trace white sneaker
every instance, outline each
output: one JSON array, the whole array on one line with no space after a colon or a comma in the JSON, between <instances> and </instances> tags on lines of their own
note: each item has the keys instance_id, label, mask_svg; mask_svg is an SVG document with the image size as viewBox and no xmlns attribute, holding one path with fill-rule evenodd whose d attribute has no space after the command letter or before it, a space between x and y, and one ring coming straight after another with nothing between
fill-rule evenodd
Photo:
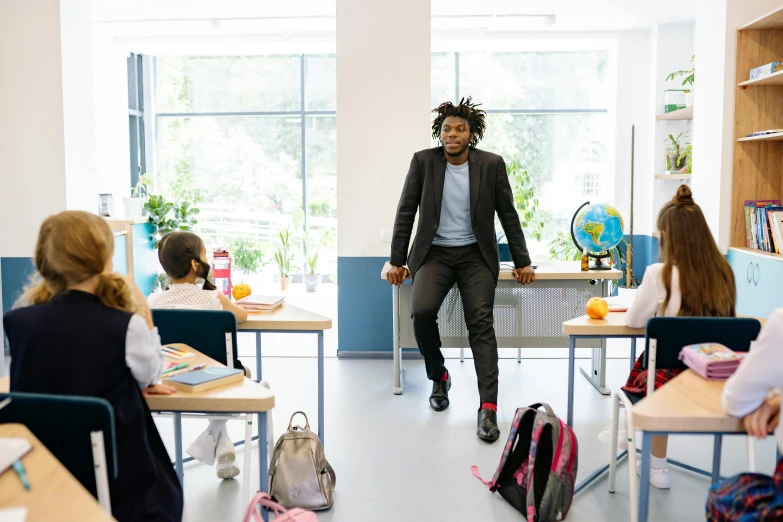
<instances>
[{"instance_id":1,"label":"white sneaker","mask_svg":"<svg viewBox=\"0 0 783 522\"><path fill-rule=\"evenodd\" d=\"M627 424L623 423L624 420L621 416L621 423L618 430L618 448L624 450L628 450L628 439ZM611 422L598 434L598 441L606 445L612 445L611 435L612 437L612 425Z\"/></svg>"},{"instance_id":2,"label":"white sneaker","mask_svg":"<svg viewBox=\"0 0 783 522\"><path fill-rule=\"evenodd\" d=\"M240 474L240 470L236 463L237 462L227 462L223 463L218 463L216 467L216 472L218 477L222 479L230 479L235 477Z\"/></svg>"},{"instance_id":3,"label":"white sneaker","mask_svg":"<svg viewBox=\"0 0 783 522\"><path fill-rule=\"evenodd\" d=\"M225 427L218 436L216 449L215 452L216 458L218 463L221 464L234 462L236 458L235 448L227 433Z\"/></svg>"},{"instance_id":4,"label":"white sneaker","mask_svg":"<svg viewBox=\"0 0 783 522\"><path fill-rule=\"evenodd\" d=\"M193 442L186 451L191 457L208 465L213 465L215 462L215 457L217 441L209 432L205 430Z\"/></svg>"},{"instance_id":5,"label":"white sneaker","mask_svg":"<svg viewBox=\"0 0 783 522\"><path fill-rule=\"evenodd\" d=\"M668 466L661 469L650 468L650 484L659 489L670 489L670 476ZM641 476L641 461L637 459L637 475Z\"/></svg>"}]
</instances>

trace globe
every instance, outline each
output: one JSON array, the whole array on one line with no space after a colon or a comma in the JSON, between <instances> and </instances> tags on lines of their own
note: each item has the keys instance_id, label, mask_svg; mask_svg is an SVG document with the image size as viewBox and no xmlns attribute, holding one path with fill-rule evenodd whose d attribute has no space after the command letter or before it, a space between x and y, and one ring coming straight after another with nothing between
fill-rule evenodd
<instances>
[{"instance_id":1,"label":"globe","mask_svg":"<svg viewBox=\"0 0 783 522\"><path fill-rule=\"evenodd\" d=\"M623 220L617 209L607 204L593 204L585 203L576 213L572 221L572 237L580 251L586 248L589 253L603 253L617 246L623 240Z\"/></svg>"}]
</instances>

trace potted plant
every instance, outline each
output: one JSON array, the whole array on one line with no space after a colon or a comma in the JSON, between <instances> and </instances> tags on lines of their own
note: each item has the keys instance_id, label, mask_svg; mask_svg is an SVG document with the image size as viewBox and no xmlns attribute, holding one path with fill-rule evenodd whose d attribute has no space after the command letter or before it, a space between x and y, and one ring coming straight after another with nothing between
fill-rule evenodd
<instances>
[{"instance_id":1,"label":"potted plant","mask_svg":"<svg viewBox=\"0 0 783 522\"><path fill-rule=\"evenodd\" d=\"M314 242L310 240L309 229L305 231L303 246L303 255L305 259L305 269L304 280L307 292L315 292L323 276L318 271L318 259L321 248L327 245L331 242L331 237L328 230L324 230L321 234L318 240Z\"/></svg>"},{"instance_id":2,"label":"potted plant","mask_svg":"<svg viewBox=\"0 0 783 522\"><path fill-rule=\"evenodd\" d=\"M292 237L292 232L288 226L285 229L278 232L279 243L274 254L274 258L278 267L280 278L280 286L283 291L287 290L291 283L291 274L294 260L294 256L291 245Z\"/></svg>"},{"instance_id":3,"label":"potted plant","mask_svg":"<svg viewBox=\"0 0 783 522\"><path fill-rule=\"evenodd\" d=\"M152 179L146 174L142 174L133 189L130 198L123 198L123 204L125 212L125 220L137 220L142 218L143 214L144 203L148 196L149 189L152 184Z\"/></svg>"},{"instance_id":4,"label":"potted plant","mask_svg":"<svg viewBox=\"0 0 783 522\"><path fill-rule=\"evenodd\" d=\"M156 248L162 237L171 232L179 230L186 231L192 231L194 226L198 223L196 217L200 212L199 208L193 207L191 203L186 201L175 203L167 201L164 196L151 194L144 205L144 209L147 213L149 218L149 223L154 227L151 236Z\"/></svg>"},{"instance_id":5,"label":"potted plant","mask_svg":"<svg viewBox=\"0 0 783 522\"><path fill-rule=\"evenodd\" d=\"M684 161L685 164L682 170L682 173L687 174L692 174L692 145L690 142L686 142L678 159L680 163Z\"/></svg>"},{"instance_id":6,"label":"potted plant","mask_svg":"<svg viewBox=\"0 0 783 522\"><path fill-rule=\"evenodd\" d=\"M680 172L685 165L685 160L682 156L681 145L681 140L686 133L684 132L675 137L671 134L663 141L667 145L666 150L666 164L668 172Z\"/></svg>"},{"instance_id":7,"label":"potted plant","mask_svg":"<svg viewBox=\"0 0 783 522\"><path fill-rule=\"evenodd\" d=\"M692 88L686 91L686 107L692 107L694 102L694 95L692 89L695 79L695 65L689 70L681 70L675 71L669 74L666 79L668 81L673 80L680 76L685 76L682 82L682 86ZM692 55L691 62L695 62L695 55Z\"/></svg>"}]
</instances>

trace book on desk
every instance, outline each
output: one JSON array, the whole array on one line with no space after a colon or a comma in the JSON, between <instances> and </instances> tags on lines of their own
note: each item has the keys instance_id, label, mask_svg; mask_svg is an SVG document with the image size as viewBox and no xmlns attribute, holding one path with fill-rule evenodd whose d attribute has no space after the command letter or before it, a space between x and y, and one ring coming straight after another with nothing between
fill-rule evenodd
<instances>
[{"instance_id":1,"label":"book on desk","mask_svg":"<svg viewBox=\"0 0 783 522\"><path fill-rule=\"evenodd\" d=\"M275 296L251 295L237 301L236 304L249 312L257 312L270 311L275 309L282 305L285 300L285 297Z\"/></svg>"},{"instance_id":2,"label":"book on desk","mask_svg":"<svg viewBox=\"0 0 783 522\"><path fill-rule=\"evenodd\" d=\"M193 371L167 378L164 375L164 382L172 386L178 390L189 393L198 393L229 384L242 381L244 377L244 371L240 369L221 367L211 367L201 370Z\"/></svg>"}]
</instances>

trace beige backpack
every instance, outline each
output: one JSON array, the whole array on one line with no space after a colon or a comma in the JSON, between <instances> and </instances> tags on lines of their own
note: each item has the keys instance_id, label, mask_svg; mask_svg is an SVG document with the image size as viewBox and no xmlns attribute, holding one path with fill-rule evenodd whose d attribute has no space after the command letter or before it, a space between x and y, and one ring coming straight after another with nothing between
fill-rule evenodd
<instances>
[{"instance_id":1,"label":"beige backpack","mask_svg":"<svg viewBox=\"0 0 783 522\"><path fill-rule=\"evenodd\" d=\"M289 510L296 507L311 510L322 510L331 508L334 501L333 494L336 483L335 471L326 460L321 442L317 435L311 431L307 417L303 412L297 411L291 417L287 432L278 439L271 460L269 472L269 493L280 504ZM293 419L298 413L305 417L305 427L293 426Z\"/></svg>"}]
</instances>

